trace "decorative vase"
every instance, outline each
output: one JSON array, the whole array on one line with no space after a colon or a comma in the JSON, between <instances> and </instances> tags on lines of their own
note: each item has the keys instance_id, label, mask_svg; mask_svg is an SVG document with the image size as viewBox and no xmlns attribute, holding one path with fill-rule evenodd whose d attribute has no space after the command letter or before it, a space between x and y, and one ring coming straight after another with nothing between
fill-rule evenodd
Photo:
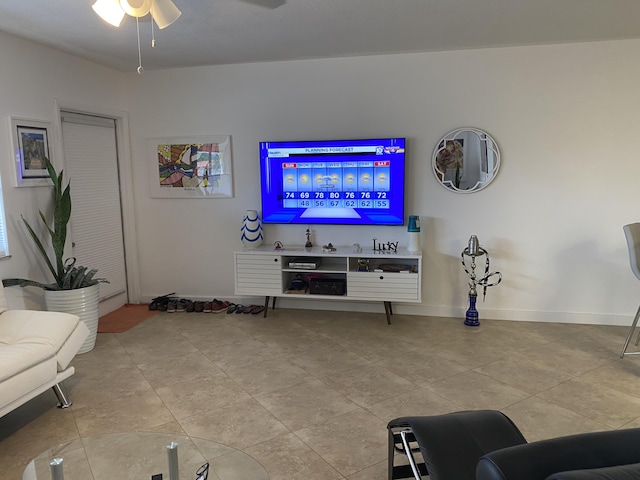
<instances>
[{"instance_id":1,"label":"decorative vase","mask_svg":"<svg viewBox=\"0 0 640 480\"><path fill-rule=\"evenodd\" d=\"M78 352L80 354L91 351L95 345L97 334L99 315L98 311L99 299L99 283L88 287L70 290L61 290L55 291L45 290L45 297L47 310L75 314L85 323L89 330L89 335Z\"/></svg>"},{"instance_id":2,"label":"decorative vase","mask_svg":"<svg viewBox=\"0 0 640 480\"><path fill-rule=\"evenodd\" d=\"M259 247L263 241L263 231L260 219L257 210L247 210L245 213L242 224L241 233L241 240L245 247L250 249Z\"/></svg>"}]
</instances>

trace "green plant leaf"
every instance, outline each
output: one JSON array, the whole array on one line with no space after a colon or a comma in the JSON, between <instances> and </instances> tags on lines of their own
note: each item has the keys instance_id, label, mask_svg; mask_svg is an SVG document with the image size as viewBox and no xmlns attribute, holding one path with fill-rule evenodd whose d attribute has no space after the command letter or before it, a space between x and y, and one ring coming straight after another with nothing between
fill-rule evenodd
<instances>
[{"instance_id":1,"label":"green plant leaf","mask_svg":"<svg viewBox=\"0 0 640 480\"><path fill-rule=\"evenodd\" d=\"M50 226L43 212L39 209L39 216L45 227L54 252L54 261L50 258L44 246L44 242L39 238L35 231L23 216L22 219L36 247L55 279L55 283L49 284L23 279L9 279L3 280L3 286L34 286L48 290L64 290L82 288L100 283L109 283L105 278L94 278L97 270L81 266L77 266L75 257L64 259L64 251L67 235L67 228L71 215L71 207L70 182L64 187L64 174L62 169L58 174L49 159L44 157L46 167L53 184L53 222Z\"/></svg>"},{"instance_id":2,"label":"green plant leaf","mask_svg":"<svg viewBox=\"0 0 640 480\"><path fill-rule=\"evenodd\" d=\"M45 261L47 266L58 283L58 278L57 273L43 245L35 232L28 222L25 218L21 216L23 221L31 236L38 250Z\"/></svg>"}]
</instances>

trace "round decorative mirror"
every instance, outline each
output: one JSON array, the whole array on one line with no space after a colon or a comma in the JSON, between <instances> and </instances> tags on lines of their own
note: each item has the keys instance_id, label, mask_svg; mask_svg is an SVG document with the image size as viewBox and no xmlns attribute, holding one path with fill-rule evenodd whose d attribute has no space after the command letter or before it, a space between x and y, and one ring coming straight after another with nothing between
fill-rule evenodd
<instances>
[{"instance_id":1,"label":"round decorative mirror","mask_svg":"<svg viewBox=\"0 0 640 480\"><path fill-rule=\"evenodd\" d=\"M486 187L496 177L500 162L500 153L496 142L490 135L480 129L472 128L459 128L444 135L434 150L432 158L432 167L435 177L445 188L458 193L473 193Z\"/></svg>"}]
</instances>

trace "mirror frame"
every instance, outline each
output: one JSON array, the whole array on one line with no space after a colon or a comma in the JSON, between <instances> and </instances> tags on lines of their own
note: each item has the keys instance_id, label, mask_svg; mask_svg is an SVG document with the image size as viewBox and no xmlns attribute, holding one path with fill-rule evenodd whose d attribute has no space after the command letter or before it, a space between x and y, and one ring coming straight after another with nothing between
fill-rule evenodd
<instances>
[{"instance_id":1,"label":"mirror frame","mask_svg":"<svg viewBox=\"0 0 640 480\"><path fill-rule=\"evenodd\" d=\"M480 129L469 127L464 127L453 130L444 135L438 142L435 147L432 156L432 171L438 183L448 190L457 193L475 193L485 188L496 178L500 164L500 152L496 141L486 132ZM493 156L492 167L487 160L486 167L488 171L484 172L487 178L485 181L478 180L472 188L464 189L459 188L450 180L443 180L446 173L439 168L438 161L438 154L447 147L447 142L457 139L462 133L471 133L476 135L481 143L485 146L484 152L485 156L485 160L489 158L489 151Z\"/></svg>"}]
</instances>

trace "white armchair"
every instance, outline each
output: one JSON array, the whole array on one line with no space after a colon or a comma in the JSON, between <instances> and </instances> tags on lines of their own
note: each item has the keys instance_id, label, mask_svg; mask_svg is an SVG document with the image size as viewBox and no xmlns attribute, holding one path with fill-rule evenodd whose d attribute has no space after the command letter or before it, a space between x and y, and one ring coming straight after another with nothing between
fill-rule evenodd
<instances>
[{"instance_id":1,"label":"white armchair","mask_svg":"<svg viewBox=\"0 0 640 480\"><path fill-rule=\"evenodd\" d=\"M87 328L76 315L55 312L28 310L8 310L4 289L0 284L0 417L6 414L35 397L49 388L53 389L59 401L59 407L65 408L72 405L59 384L75 373L74 367L69 364L82 345L89 332Z\"/></svg>"}]
</instances>

